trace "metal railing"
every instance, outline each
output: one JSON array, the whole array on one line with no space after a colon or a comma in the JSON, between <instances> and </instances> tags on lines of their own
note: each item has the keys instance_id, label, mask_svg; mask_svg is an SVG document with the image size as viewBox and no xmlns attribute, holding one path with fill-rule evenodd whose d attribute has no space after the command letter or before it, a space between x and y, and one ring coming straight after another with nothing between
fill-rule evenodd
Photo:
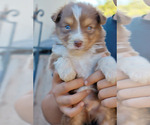
<instances>
[{"instance_id":1,"label":"metal railing","mask_svg":"<svg viewBox=\"0 0 150 125\"><path fill-rule=\"evenodd\" d=\"M36 91L36 87L38 83L38 79L37 76L39 60L40 55L46 54L47 55L51 54L51 46L44 46L40 44L45 42L41 41L43 26L43 22L38 19L39 17L43 17L44 15L44 11L40 9L38 10L37 6L35 12L34 10L33 19L33 26L34 30L33 31L35 30L35 25L38 25L39 27L38 34L35 36L34 34L34 43L36 43L36 45L28 47L29 46L23 46L20 44L20 46L15 46L14 43L14 36L16 32L17 24L17 22L12 21L8 20L8 16L11 15L14 17L19 16L19 11L15 10L6 10L2 12L0 12L0 22L4 22L12 25L11 33L8 44L7 46L1 46L0 44L0 50L4 50L2 51L0 51L0 55L2 58L2 70L0 74L0 88L1 90L1 85L6 74L7 70L11 55L18 54L22 55L25 54L32 54L32 52L34 56L33 79L33 85ZM21 43L23 41L18 41ZM36 39L35 41L35 37L37 37ZM48 42L50 42L49 40Z\"/></svg>"},{"instance_id":2,"label":"metal railing","mask_svg":"<svg viewBox=\"0 0 150 125\"><path fill-rule=\"evenodd\" d=\"M2 87L2 84L4 84L3 81L7 71L11 56L17 54L21 55L32 54L32 47L25 47L20 44L20 46L15 46L14 43L14 38L16 31L17 26L17 22L9 20L8 21L8 16L9 18L11 14L12 17L16 17L19 16L19 11L17 10L8 10L6 9L2 12L0 12L0 19L1 25L3 25L3 23L7 24L12 26L13 27L7 30L10 30L10 37L8 41L8 44L6 45L0 45L0 54L1 58L2 68L0 72L0 89L1 95L2 97L4 90L5 92L5 87L8 85L4 85ZM17 41L20 43L22 43L22 41ZM1 41L1 43L3 42L5 41ZM2 30L2 26L1 27ZM8 37L7 35L6 37Z\"/></svg>"},{"instance_id":3,"label":"metal railing","mask_svg":"<svg viewBox=\"0 0 150 125\"><path fill-rule=\"evenodd\" d=\"M33 20L34 18L34 24L33 22L34 28L35 31L35 24L38 24L40 28L39 27L39 31L37 36L38 38L37 37L37 41L33 41L38 44L37 45L33 47L34 61L33 77L33 81L34 91L35 92L38 85L38 76L39 78L38 73L38 67L40 56L41 55L47 55L51 54L51 46L43 46L40 44L45 42L43 41L41 41L43 26L43 22L38 19L38 17L43 17L44 15L44 11L40 9L38 10L37 6L36 9L34 13ZM50 42L49 40L48 42Z\"/></svg>"},{"instance_id":4,"label":"metal railing","mask_svg":"<svg viewBox=\"0 0 150 125\"><path fill-rule=\"evenodd\" d=\"M11 24L12 24L12 28L11 33L8 44L5 48L5 46L0 46L0 49L3 49L4 51L0 53L4 55L2 55L2 61L1 59L2 63L2 69L0 77L0 86L1 86L4 76L7 70L8 64L10 59L11 49L14 49L12 48L11 48L13 41L14 36L17 24L18 23L8 20L7 18L9 14L13 13L12 17L13 15L14 17L19 15L19 12L16 10L11 10L2 12L1 11L0 20L2 23L3 21L8 23Z\"/></svg>"}]
</instances>

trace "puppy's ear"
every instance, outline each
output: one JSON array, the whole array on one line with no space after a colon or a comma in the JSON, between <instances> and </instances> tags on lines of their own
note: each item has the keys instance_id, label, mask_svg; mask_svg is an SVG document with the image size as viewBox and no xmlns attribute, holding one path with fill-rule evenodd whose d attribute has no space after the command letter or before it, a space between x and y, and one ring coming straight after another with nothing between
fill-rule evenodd
<instances>
[{"instance_id":1,"label":"puppy's ear","mask_svg":"<svg viewBox=\"0 0 150 125\"><path fill-rule=\"evenodd\" d=\"M97 22L101 24L102 25L104 25L105 24L107 19L106 18L100 11L98 11L96 17Z\"/></svg>"},{"instance_id":2,"label":"puppy's ear","mask_svg":"<svg viewBox=\"0 0 150 125\"><path fill-rule=\"evenodd\" d=\"M57 23L61 20L62 10L61 8L60 10L52 15L51 18L53 21L53 22Z\"/></svg>"},{"instance_id":3,"label":"puppy's ear","mask_svg":"<svg viewBox=\"0 0 150 125\"><path fill-rule=\"evenodd\" d=\"M123 13L124 12L119 11L118 10L116 14L117 18L117 23L124 25L130 24L131 22L131 18Z\"/></svg>"}]
</instances>

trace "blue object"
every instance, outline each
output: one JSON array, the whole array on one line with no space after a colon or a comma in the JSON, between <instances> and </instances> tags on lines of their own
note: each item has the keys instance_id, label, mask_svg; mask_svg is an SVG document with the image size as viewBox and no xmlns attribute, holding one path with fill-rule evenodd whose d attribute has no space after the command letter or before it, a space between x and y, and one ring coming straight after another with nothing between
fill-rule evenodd
<instances>
[{"instance_id":1,"label":"blue object","mask_svg":"<svg viewBox=\"0 0 150 125\"><path fill-rule=\"evenodd\" d=\"M111 54L111 56L115 58L116 61L117 59L117 21L113 19L113 15L111 18L110 16L107 20L105 25L103 25L103 27L106 32L106 36L105 41L106 41L106 45L108 49Z\"/></svg>"},{"instance_id":2,"label":"blue object","mask_svg":"<svg viewBox=\"0 0 150 125\"><path fill-rule=\"evenodd\" d=\"M148 20L144 20L143 18L145 15L144 16L133 18L132 22L128 25L127 24L126 28L131 31L131 36L129 40L133 48L138 52L139 52L140 55L146 58L150 61L150 21Z\"/></svg>"}]
</instances>

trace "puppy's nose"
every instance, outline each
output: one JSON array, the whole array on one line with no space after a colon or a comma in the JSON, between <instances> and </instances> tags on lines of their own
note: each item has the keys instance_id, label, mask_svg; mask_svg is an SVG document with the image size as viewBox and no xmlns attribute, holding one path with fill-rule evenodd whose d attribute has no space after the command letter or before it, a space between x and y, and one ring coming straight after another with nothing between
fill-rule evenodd
<instances>
[{"instance_id":1,"label":"puppy's nose","mask_svg":"<svg viewBox=\"0 0 150 125\"><path fill-rule=\"evenodd\" d=\"M74 46L79 47L81 47L83 41L79 40L75 40L77 41L74 41Z\"/></svg>"}]
</instances>

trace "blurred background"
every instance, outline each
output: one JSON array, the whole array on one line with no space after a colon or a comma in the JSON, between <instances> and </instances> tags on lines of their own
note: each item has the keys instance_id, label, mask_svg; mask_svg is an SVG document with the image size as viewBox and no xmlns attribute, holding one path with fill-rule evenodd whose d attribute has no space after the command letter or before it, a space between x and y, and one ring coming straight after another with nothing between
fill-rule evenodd
<instances>
[{"instance_id":1,"label":"blurred background","mask_svg":"<svg viewBox=\"0 0 150 125\"><path fill-rule=\"evenodd\" d=\"M28 125L28 123L27 123L20 118L15 109L15 104L18 99L24 95L30 90L33 88L33 71L31 67L30 69L30 61L29 61L32 56L33 40L33 1L29 0L0 0L0 124L3 125Z\"/></svg>"},{"instance_id":2,"label":"blurred background","mask_svg":"<svg viewBox=\"0 0 150 125\"><path fill-rule=\"evenodd\" d=\"M122 11L126 13L128 16L133 17L141 16L149 13L150 11L150 7L149 6L145 4L143 0L117 0L117 6L118 4L117 8Z\"/></svg>"},{"instance_id":3,"label":"blurred background","mask_svg":"<svg viewBox=\"0 0 150 125\"><path fill-rule=\"evenodd\" d=\"M103 12L105 16L109 17L115 14L117 9L114 4L112 0L33 0L35 1L29 0L0 0L0 125L26 125L30 124L21 119L15 110L14 106L17 100L27 93L33 89L34 91L34 125L49 125L44 118L41 109L41 103L46 94L50 91L51 87L51 81L52 77L49 71L48 66L49 57L51 53L51 48L54 42L51 35L54 30L54 24L51 19L51 15L55 12L62 6L67 3L72 1L77 2L79 1L91 3L91 4L99 9ZM132 17L140 16L150 12L150 8L144 4L143 0L128 0L124 1L122 0L118 0L118 9L122 10L128 15Z\"/></svg>"},{"instance_id":4,"label":"blurred background","mask_svg":"<svg viewBox=\"0 0 150 125\"><path fill-rule=\"evenodd\" d=\"M125 1L121 0L117 0L118 5L117 8L117 9L121 11L126 15L132 18L131 22L125 27L131 32L131 35L129 39L130 42L132 47L143 57L144 57L150 61L150 48L149 50L150 42L149 32L150 30L150 0L127 0Z\"/></svg>"}]
</instances>

